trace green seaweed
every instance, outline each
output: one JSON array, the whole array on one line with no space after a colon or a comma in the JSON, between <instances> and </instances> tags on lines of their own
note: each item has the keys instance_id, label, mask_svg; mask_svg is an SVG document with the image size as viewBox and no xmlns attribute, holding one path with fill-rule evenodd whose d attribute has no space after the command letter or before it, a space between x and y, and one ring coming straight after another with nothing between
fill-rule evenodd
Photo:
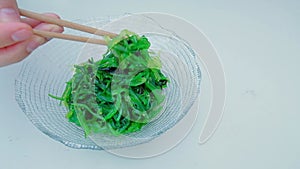
<instances>
[{"instance_id":1,"label":"green seaweed","mask_svg":"<svg viewBox=\"0 0 300 169\"><path fill-rule=\"evenodd\" d=\"M50 95L48 96L61 101L68 110L66 117L69 121L83 128L86 136L92 133L109 133L117 136L121 134L127 134L141 130L143 126L150 122L161 111L165 96L162 90L167 87L168 79L161 71L162 64L158 56L149 52L150 43L145 36L140 36L132 32L124 30L116 37L112 39L105 37L108 44L108 49L101 60L97 61L90 59L86 62L79 65L75 65L73 77L66 83L66 87L61 97Z\"/></svg>"}]
</instances>

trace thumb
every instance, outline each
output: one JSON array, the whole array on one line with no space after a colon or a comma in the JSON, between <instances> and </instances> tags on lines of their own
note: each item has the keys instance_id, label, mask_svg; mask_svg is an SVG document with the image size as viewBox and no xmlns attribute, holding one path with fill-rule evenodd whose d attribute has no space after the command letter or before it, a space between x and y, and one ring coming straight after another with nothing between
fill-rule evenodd
<instances>
[{"instance_id":1,"label":"thumb","mask_svg":"<svg viewBox=\"0 0 300 169\"><path fill-rule=\"evenodd\" d=\"M16 22L20 21L20 18L17 5L16 2L16 0L0 0L0 22Z\"/></svg>"},{"instance_id":2,"label":"thumb","mask_svg":"<svg viewBox=\"0 0 300 169\"><path fill-rule=\"evenodd\" d=\"M29 39L33 34L32 32L32 28L28 25L24 23L18 22L10 22L8 23L0 23L0 48L6 47L16 43L22 41Z\"/></svg>"}]
</instances>

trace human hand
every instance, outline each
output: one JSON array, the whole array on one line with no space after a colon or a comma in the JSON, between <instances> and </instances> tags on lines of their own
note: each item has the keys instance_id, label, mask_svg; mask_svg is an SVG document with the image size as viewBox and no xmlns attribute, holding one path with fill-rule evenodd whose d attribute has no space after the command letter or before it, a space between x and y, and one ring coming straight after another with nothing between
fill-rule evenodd
<instances>
[{"instance_id":1,"label":"human hand","mask_svg":"<svg viewBox=\"0 0 300 169\"><path fill-rule=\"evenodd\" d=\"M26 57L34 50L41 45L47 42L49 39L44 38L33 34L32 29L56 32L62 32L63 28L59 26L45 23L31 19L27 18L20 18L17 5L16 0L0 0L0 67L3 66L18 62L22 60ZM53 17L60 18L56 14L52 14L48 13L47 15Z\"/></svg>"}]
</instances>

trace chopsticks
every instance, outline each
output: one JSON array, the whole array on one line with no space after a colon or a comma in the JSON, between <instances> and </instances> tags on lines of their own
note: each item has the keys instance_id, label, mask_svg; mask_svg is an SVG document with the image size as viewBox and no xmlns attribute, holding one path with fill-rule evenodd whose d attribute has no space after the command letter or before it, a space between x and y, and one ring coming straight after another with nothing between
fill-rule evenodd
<instances>
[{"instance_id":1,"label":"chopsticks","mask_svg":"<svg viewBox=\"0 0 300 169\"><path fill-rule=\"evenodd\" d=\"M19 11L20 15L26 17L41 21L48 23L57 25L85 32L101 36L108 36L112 38L116 36L117 36L117 34L102 30L94 28L89 26L83 25L76 23L60 19L54 18L37 13L30 11L22 9L19 9ZM34 34L48 38L56 38L75 41L90 43L95 44L106 45L106 43L104 40L73 35L59 33L46 31L37 30L33 29Z\"/></svg>"}]
</instances>

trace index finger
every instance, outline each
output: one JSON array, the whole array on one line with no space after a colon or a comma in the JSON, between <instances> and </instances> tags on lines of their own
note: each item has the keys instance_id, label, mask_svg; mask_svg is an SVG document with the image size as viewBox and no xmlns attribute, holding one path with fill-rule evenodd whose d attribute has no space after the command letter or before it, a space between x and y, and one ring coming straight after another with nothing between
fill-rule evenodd
<instances>
[{"instance_id":1,"label":"index finger","mask_svg":"<svg viewBox=\"0 0 300 169\"><path fill-rule=\"evenodd\" d=\"M39 21L34 19L23 17L25 18L21 18L21 22L25 23L31 26L31 27L35 27L41 23L43 22L41 21ZM43 15L49 16L55 18L60 19L60 18L57 14L53 13L44 13Z\"/></svg>"},{"instance_id":2,"label":"index finger","mask_svg":"<svg viewBox=\"0 0 300 169\"><path fill-rule=\"evenodd\" d=\"M17 5L16 0L0 0L0 22L13 22L20 21L20 18Z\"/></svg>"},{"instance_id":3,"label":"index finger","mask_svg":"<svg viewBox=\"0 0 300 169\"><path fill-rule=\"evenodd\" d=\"M0 8L12 8L16 10L18 10L18 9L17 5L16 0L0 0Z\"/></svg>"}]
</instances>

